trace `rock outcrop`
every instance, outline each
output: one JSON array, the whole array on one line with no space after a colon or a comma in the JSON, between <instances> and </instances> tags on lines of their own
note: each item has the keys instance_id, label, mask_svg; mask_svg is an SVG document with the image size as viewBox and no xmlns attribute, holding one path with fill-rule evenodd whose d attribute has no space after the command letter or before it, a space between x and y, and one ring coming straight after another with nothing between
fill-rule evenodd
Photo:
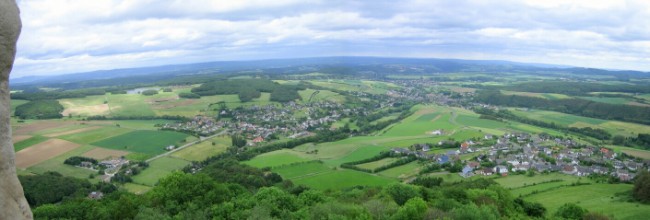
<instances>
[{"instance_id":1,"label":"rock outcrop","mask_svg":"<svg viewBox=\"0 0 650 220\"><path fill-rule=\"evenodd\" d=\"M32 219L32 213L24 195L23 189L17 177L15 162L15 156L10 123L10 92L8 86L9 75L13 66L16 50L16 44L21 28L21 23L19 15L19 10L14 0L0 0L0 219Z\"/></svg>"}]
</instances>

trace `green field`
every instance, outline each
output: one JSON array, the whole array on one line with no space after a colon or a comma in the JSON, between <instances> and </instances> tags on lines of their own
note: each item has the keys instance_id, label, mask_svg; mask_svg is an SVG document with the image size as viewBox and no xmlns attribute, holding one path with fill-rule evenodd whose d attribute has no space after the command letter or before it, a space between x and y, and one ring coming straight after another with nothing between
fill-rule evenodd
<instances>
[{"instance_id":1,"label":"green field","mask_svg":"<svg viewBox=\"0 0 650 220\"><path fill-rule=\"evenodd\" d=\"M27 148L31 146L45 141L49 139L49 138L38 135L37 135L29 138L16 143L14 145L15 152L17 152L23 149Z\"/></svg>"},{"instance_id":2,"label":"green field","mask_svg":"<svg viewBox=\"0 0 650 220\"><path fill-rule=\"evenodd\" d=\"M111 149L121 150L125 150L133 152L155 155L165 152L164 148L170 145L177 145L187 138L187 134L169 131L138 130L116 136L92 143L94 145Z\"/></svg>"},{"instance_id":3,"label":"green field","mask_svg":"<svg viewBox=\"0 0 650 220\"><path fill-rule=\"evenodd\" d=\"M297 179L329 172L334 172L333 169L326 166L321 162L317 161L312 161L310 162L300 163L292 165L283 166L271 169L274 172L280 174L283 178L293 180Z\"/></svg>"},{"instance_id":4,"label":"green field","mask_svg":"<svg viewBox=\"0 0 650 220\"><path fill-rule=\"evenodd\" d=\"M328 101L341 103L345 102L345 96L339 94L328 90L319 90L319 94L318 92L312 99L311 102L317 102ZM317 90L309 89L304 89L306 90L302 90L298 91L298 92L301 97L303 102L308 102L311 95Z\"/></svg>"},{"instance_id":5,"label":"green field","mask_svg":"<svg viewBox=\"0 0 650 220\"><path fill-rule=\"evenodd\" d=\"M394 179L369 174L362 172L350 170L338 170L333 172L329 172L292 180L295 184L304 185L317 189L339 189L357 186L382 186L398 181Z\"/></svg>"},{"instance_id":6,"label":"green field","mask_svg":"<svg viewBox=\"0 0 650 220\"><path fill-rule=\"evenodd\" d=\"M228 137L214 137L216 138L209 139L193 145L176 152L175 152L170 156L190 161L202 161L208 158L208 157L215 156L227 150L227 149L231 144L231 139ZM215 145L212 144L214 141Z\"/></svg>"},{"instance_id":7,"label":"green field","mask_svg":"<svg viewBox=\"0 0 650 220\"><path fill-rule=\"evenodd\" d=\"M299 152L295 152L291 150L283 149L285 150L280 150L267 153L259 155L248 161L242 162L245 164L256 167L260 168L265 167L273 167L295 163L308 161L310 160L299 156Z\"/></svg>"},{"instance_id":8,"label":"green field","mask_svg":"<svg viewBox=\"0 0 650 220\"><path fill-rule=\"evenodd\" d=\"M589 100L596 102L606 103L611 104L625 104L630 102L634 100L632 100L627 98L617 97L599 97L587 96L583 96L578 98Z\"/></svg>"},{"instance_id":9,"label":"green field","mask_svg":"<svg viewBox=\"0 0 650 220\"><path fill-rule=\"evenodd\" d=\"M180 159L173 158L167 157L163 157L150 162L150 166L139 174L134 176L133 179L134 183L140 184L148 186L154 186L158 181L158 180L172 172L172 171L179 170L188 165L190 162Z\"/></svg>"},{"instance_id":10,"label":"green field","mask_svg":"<svg viewBox=\"0 0 650 220\"><path fill-rule=\"evenodd\" d=\"M404 179L408 177L411 177L417 175L420 169L421 165L416 161L412 162L404 165L389 169L378 173L379 175L394 178Z\"/></svg>"},{"instance_id":11,"label":"green field","mask_svg":"<svg viewBox=\"0 0 650 220\"><path fill-rule=\"evenodd\" d=\"M628 196L619 197L615 194L620 193L629 195L633 185L625 184L592 184L590 185L585 185L559 188L554 190L539 193L525 197L525 200L539 202L548 209L547 213L551 214L555 212L558 207L566 203L575 203L582 207L591 211L595 211L611 215L616 219L646 219L650 214L650 205L646 205L635 203L627 202Z\"/></svg>"},{"instance_id":12,"label":"green field","mask_svg":"<svg viewBox=\"0 0 650 220\"><path fill-rule=\"evenodd\" d=\"M390 164L398 160L399 160L399 158L389 157L390 158L385 158L380 160L362 164L356 165L356 166L361 168L368 169L372 170L377 168L383 166Z\"/></svg>"},{"instance_id":13,"label":"green field","mask_svg":"<svg viewBox=\"0 0 650 220\"><path fill-rule=\"evenodd\" d=\"M129 192L140 195L145 193L151 189L153 187L138 184L132 183L125 183L122 187L126 189Z\"/></svg>"},{"instance_id":14,"label":"green field","mask_svg":"<svg viewBox=\"0 0 650 220\"><path fill-rule=\"evenodd\" d=\"M96 142L100 140L127 133L131 130L114 126L107 126L99 129L92 130L73 134L64 135L59 137L61 139L67 140L72 142L84 144L88 144Z\"/></svg>"}]
</instances>

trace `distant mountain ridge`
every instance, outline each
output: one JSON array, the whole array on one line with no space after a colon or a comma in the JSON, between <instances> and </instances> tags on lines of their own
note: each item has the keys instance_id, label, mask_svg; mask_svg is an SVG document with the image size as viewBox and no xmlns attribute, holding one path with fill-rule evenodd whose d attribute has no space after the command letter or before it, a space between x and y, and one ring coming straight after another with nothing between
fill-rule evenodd
<instances>
[{"instance_id":1,"label":"distant mountain ridge","mask_svg":"<svg viewBox=\"0 0 650 220\"><path fill-rule=\"evenodd\" d=\"M233 61L222 61L186 64L105 70L49 76L30 76L11 79L11 84L16 86L33 85L63 84L97 80L102 80L131 77L155 76L155 78L202 74L233 73L251 71L263 73L298 73L312 71L334 71L330 74L337 74L336 69L341 70L340 74L350 73L356 71L368 71L384 73L391 71L402 74L426 74L458 72L462 71L471 72L502 72L506 71L541 72L563 72L580 75L609 75L619 77L650 77L650 72L632 71L618 71L599 69L574 67L562 65L527 63L497 60L473 60L426 58L401 58L379 57L354 57L343 56L339 57L322 57L283 59ZM411 69L399 69L407 66Z\"/></svg>"}]
</instances>

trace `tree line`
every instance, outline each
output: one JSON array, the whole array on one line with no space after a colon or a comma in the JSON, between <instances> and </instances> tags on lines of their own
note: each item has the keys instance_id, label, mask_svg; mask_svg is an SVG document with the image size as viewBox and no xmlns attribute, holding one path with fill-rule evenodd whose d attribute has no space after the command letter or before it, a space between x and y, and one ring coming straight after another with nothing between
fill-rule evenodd
<instances>
[{"instance_id":1,"label":"tree line","mask_svg":"<svg viewBox=\"0 0 650 220\"><path fill-rule=\"evenodd\" d=\"M603 103L577 98L550 100L542 98L511 95L505 95L497 90L480 90L474 98L475 101L488 104L495 105L521 107L541 109L554 111L608 120L616 120L646 124L650 124L650 107L627 105L622 105Z\"/></svg>"},{"instance_id":2,"label":"tree line","mask_svg":"<svg viewBox=\"0 0 650 220\"><path fill-rule=\"evenodd\" d=\"M191 93L201 96L205 96L229 94L237 94L241 102L247 102L260 97L262 92L271 93L270 101L287 102L296 100L301 98L297 91L300 90L304 90L305 88L301 86L287 85L282 85L269 80L257 79L238 79L236 80L222 80L205 83L198 87L192 89Z\"/></svg>"}]
</instances>

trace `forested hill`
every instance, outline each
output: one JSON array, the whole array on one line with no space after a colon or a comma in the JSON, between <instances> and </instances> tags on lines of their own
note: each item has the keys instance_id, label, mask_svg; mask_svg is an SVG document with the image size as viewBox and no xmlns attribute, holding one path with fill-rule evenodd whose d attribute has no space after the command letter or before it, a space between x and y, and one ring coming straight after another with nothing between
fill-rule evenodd
<instances>
[{"instance_id":1,"label":"forested hill","mask_svg":"<svg viewBox=\"0 0 650 220\"><path fill-rule=\"evenodd\" d=\"M395 58L369 57L321 57L319 58L279 59L269 60L241 61L230 61L134 68L109 70L70 74L62 76L51 76L15 78L11 80L12 88L22 90L38 86L44 86L71 89L85 88L123 84L148 83L220 75L249 73L274 75L281 74L298 74L316 72L339 75L357 75L371 77L382 77L389 73L410 74L439 74L459 72L500 73L505 72L544 75L581 75L585 76L594 75L615 77L620 79L641 78L650 78L650 73L637 71L616 71L588 68L577 68L554 65L521 63L505 61L441 59Z\"/></svg>"}]
</instances>

